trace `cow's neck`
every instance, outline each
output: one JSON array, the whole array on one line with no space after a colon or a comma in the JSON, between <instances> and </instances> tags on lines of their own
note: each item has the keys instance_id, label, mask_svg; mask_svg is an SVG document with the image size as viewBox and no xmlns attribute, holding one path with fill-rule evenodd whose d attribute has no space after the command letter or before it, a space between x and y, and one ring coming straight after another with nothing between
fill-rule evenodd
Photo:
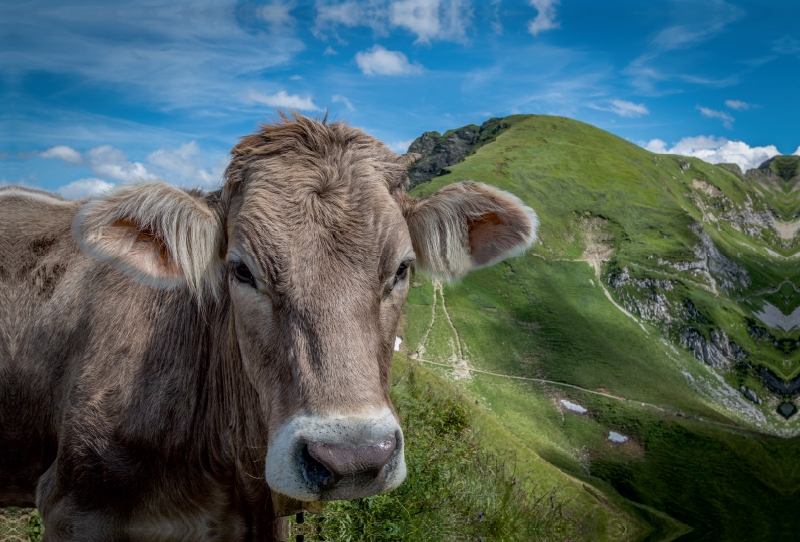
<instances>
[{"instance_id":1,"label":"cow's neck","mask_svg":"<svg viewBox=\"0 0 800 542\"><path fill-rule=\"evenodd\" d=\"M210 448L217 448L218 460L236 468L237 476L241 479L257 479L259 485L264 486L263 473L266 450L266 429L259 411L258 395L245 373L234 328L229 298L224 294L224 301L215 304L213 311L209 311L210 356L209 371L202 399L205 420L198 419L196 423L213 425L213 430L203 432L216 441L207 443Z\"/></svg>"}]
</instances>

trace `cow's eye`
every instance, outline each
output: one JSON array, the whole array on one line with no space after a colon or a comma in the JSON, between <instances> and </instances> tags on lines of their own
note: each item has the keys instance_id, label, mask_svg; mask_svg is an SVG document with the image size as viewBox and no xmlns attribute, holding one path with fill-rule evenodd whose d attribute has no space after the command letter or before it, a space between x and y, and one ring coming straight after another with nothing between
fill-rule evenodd
<instances>
[{"instance_id":1,"label":"cow's eye","mask_svg":"<svg viewBox=\"0 0 800 542\"><path fill-rule=\"evenodd\" d=\"M395 278L395 283L405 279L408 274L408 270L410 266L411 262L405 261L399 267L396 273Z\"/></svg>"},{"instance_id":2,"label":"cow's eye","mask_svg":"<svg viewBox=\"0 0 800 542\"><path fill-rule=\"evenodd\" d=\"M241 262L235 262L233 265L233 273L235 278L240 282L248 284L255 288L256 284L255 279L251 272L245 263Z\"/></svg>"}]
</instances>

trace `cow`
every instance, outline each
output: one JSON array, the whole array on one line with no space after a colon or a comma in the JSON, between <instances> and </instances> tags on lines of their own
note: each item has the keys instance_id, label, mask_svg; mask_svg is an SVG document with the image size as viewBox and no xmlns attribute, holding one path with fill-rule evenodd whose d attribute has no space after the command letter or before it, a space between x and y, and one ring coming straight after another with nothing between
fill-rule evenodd
<instances>
[{"instance_id":1,"label":"cow","mask_svg":"<svg viewBox=\"0 0 800 542\"><path fill-rule=\"evenodd\" d=\"M397 155L378 140L344 123L285 115L234 146L221 190L186 190L161 182L131 183L85 201L66 200L42 191L16 187L0 188L0 506L38 507L44 522L46 541L219 540L279 540L286 536L280 507L373 495L395 489L406 477L403 433L388 394L393 347L412 268L448 280L524 251L536 239L537 215L513 195L477 182L454 183L423 199L406 194L407 170L415 155Z\"/></svg>"}]
</instances>

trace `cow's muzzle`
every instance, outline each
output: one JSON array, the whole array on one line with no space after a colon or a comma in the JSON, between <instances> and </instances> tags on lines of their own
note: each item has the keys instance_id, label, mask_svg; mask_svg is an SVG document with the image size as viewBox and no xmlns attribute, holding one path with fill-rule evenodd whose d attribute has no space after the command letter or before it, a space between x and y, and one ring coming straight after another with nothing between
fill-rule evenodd
<instances>
[{"instance_id":1,"label":"cow's muzzle","mask_svg":"<svg viewBox=\"0 0 800 542\"><path fill-rule=\"evenodd\" d=\"M297 416L279 429L276 438L270 440L266 461L265 479L272 490L303 501L351 499L389 491L400 485L405 477L405 468L403 448L403 434L394 417L387 408L376 417L333 417Z\"/></svg>"},{"instance_id":2,"label":"cow's muzzle","mask_svg":"<svg viewBox=\"0 0 800 542\"><path fill-rule=\"evenodd\" d=\"M300 462L305 480L310 486L319 488L321 492L330 492L343 483L354 486L367 486L372 484L385 482L388 473L386 468L396 449L396 438L393 434L381 442L354 447L317 442L309 442L301 450Z\"/></svg>"}]
</instances>

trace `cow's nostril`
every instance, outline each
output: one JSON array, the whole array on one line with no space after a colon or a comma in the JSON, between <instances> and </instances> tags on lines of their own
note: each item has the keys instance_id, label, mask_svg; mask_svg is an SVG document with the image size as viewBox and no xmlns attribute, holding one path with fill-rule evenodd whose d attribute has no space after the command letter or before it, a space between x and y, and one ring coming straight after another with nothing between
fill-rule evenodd
<instances>
[{"instance_id":1,"label":"cow's nostril","mask_svg":"<svg viewBox=\"0 0 800 542\"><path fill-rule=\"evenodd\" d=\"M391 458L397 447L397 440L395 436L391 436L378 443L355 447L314 442L308 442L303 448L303 455L308 481L312 483L317 480L316 485L324 491L331 489L343 478L347 477L357 484L369 484L378 479L384 479L387 475L384 468Z\"/></svg>"},{"instance_id":2,"label":"cow's nostril","mask_svg":"<svg viewBox=\"0 0 800 542\"><path fill-rule=\"evenodd\" d=\"M338 477L322 463L313 457L309 451L309 445L303 445L301 452L301 459L303 474L307 482L314 487L318 487L323 491L332 489L338 481Z\"/></svg>"}]
</instances>

